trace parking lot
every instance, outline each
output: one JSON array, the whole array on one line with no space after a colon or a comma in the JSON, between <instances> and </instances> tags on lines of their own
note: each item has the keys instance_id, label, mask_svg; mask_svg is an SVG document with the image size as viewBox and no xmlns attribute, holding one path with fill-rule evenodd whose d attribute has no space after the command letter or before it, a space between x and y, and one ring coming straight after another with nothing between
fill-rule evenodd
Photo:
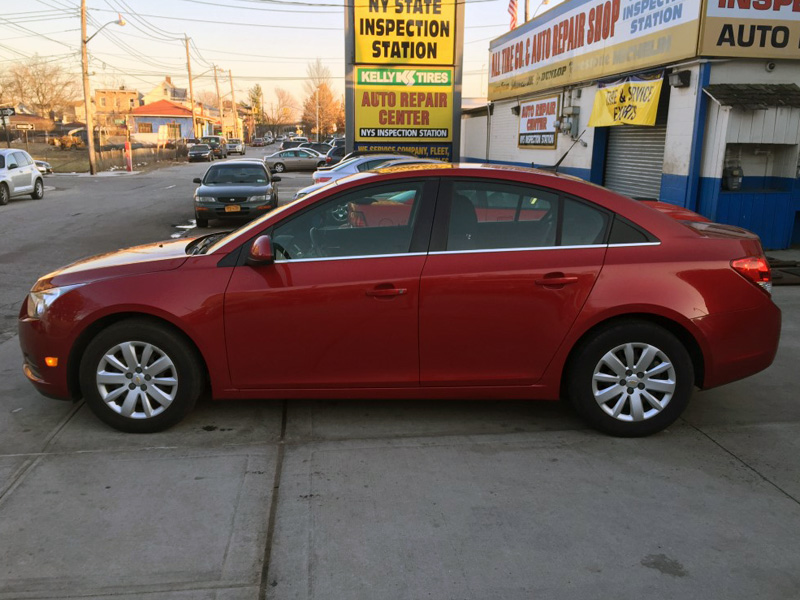
<instances>
[{"instance_id":1,"label":"parking lot","mask_svg":"<svg viewBox=\"0 0 800 600\"><path fill-rule=\"evenodd\" d=\"M138 175L48 177L49 191L43 201L13 201L0 212L0 370L0 599L256 599L374 599L797 598L800 582L800 405L797 401L797 358L800 354L800 287L775 287L774 297L784 314L781 346L773 367L753 377L718 389L696 393L685 415L664 433L642 439L616 439L591 431L562 403L428 401L202 401L186 420L162 434L123 435L99 422L84 405L44 399L24 379L14 325L22 298L37 277L73 259L129 245L198 232L192 226L191 182L207 165L177 165ZM310 174L284 173L280 186L282 203L310 181ZM280 339L260 340L280 352Z\"/></svg>"}]
</instances>

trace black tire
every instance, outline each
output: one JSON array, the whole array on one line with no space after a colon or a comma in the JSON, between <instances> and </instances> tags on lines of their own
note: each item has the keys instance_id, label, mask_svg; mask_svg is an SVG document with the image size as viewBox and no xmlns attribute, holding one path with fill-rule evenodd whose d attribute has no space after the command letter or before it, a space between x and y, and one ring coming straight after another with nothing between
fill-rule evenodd
<instances>
[{"instance_id":1,"label":"black tire","mask_svg":"<svg viewBox=\"0 0 800 600\"><path fill-rule=\"evenodd\" d=\"M694 368L688 352L682 343L672 333L650 322L631 320L615 324L599 332L577 348L568 368L567 395L577 411L592 427L609 434L622 437L642 437L658 432L669 426L682 414L690 399L694 384ZM613 352L618 359L619 365L608 355ZM644 359L646 364L640 363L645 351L649 354ZM627 358L626 349L630 352L632 362ZM606 391L606 397L594 398Z\"/></svg>"},{"instance_id":2,"label":"black tire","mask_svg":"<svg viewBox=\"0 0 800 600\"><path fill-rule=\"evenodd\" d=\"M34 190L31 194L31 198L35 200L43 199L44 195L44 187L42 179L37 178L36 182L34 186Z\"/></svg>"},{"instance_id":3,"label":"black tire","mask_svg":"<svg viewBox=\"0 0 800 600\"><path fill-rule=\"evenodd\" d=\"M6 184L0 182L0 205L6 205L9 201L10 197L10 193L8 188Z\"/></svg>"},{"instance_id":4,"label":"black tire","mask_svg":"<svg viewBox=\"0 0 800 600\"><path fill-rule=\"evenodd\" d=\"M101 331L87 346L80 364L80 386L86 403L98 418L115 429L131 433L152 433L164 430L179 422L194 406L204 386L204 373L194 348L178 334L154 322L142 319L128 319L114 324ZM147 368L163 357L168 358L169 366L148 374ZM101 367L106 377L120 378L124 383L98 383L97 376ZM127 343L134 345L133 358L127 361L121 349ZM117 358L117 363L131 370L123 371L104 358L112 355ZM164 405L150 399L172 395L172 401ZM143 362L145 345L150 345L152 349L149 360ZM158 377L164 381L174 380L175 383L147 383ZM131 411L131 417L122 414L126 409ZM147 417L147 406L153 414ZM106 394L108 401L104 400L102 394ZM142 366L136 368L131 363Z\"/></svg>"},{"instance_id":5,"label":"black tire","mask_svg":"<svg viewBox=\"0 0 800 600\"><path fill-rule=\"evenodd\" d=\"M207 228L208 226L208 219L199 217L196 215L195 219L196 223L197 228Z\"/></svg>"},{"instance_id":6,"label":"black tire","mask_svg":"<svg viewBox=\"0 0 800 600\"><path fill-rule=\"evenodd\" d=\"M276 163L273 168L274 171L278 173L282 173L285 171L285 167L286 166L281 163Z\"/></svg>"}]
</instances>

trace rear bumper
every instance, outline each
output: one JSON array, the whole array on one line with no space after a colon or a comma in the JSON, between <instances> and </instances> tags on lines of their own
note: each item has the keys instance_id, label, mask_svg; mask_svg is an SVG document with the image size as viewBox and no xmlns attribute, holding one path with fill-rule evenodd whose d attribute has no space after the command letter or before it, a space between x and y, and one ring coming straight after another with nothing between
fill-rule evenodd
<instances>
[{"instance_id":1,"label":"rear bumper","mask_svg":"<svg viewBox=\"0 0 800 600\"><path fill-rule=\"evenodd\" d=\"M710 315L693 320L708 345L704 349L705 369L702 387L708 389L747 377L768 368L772 363L776 355L779 343L782 317L780 309L765 295L763 304L751 309L728 313Z\"/></svg>"}]
</instances>

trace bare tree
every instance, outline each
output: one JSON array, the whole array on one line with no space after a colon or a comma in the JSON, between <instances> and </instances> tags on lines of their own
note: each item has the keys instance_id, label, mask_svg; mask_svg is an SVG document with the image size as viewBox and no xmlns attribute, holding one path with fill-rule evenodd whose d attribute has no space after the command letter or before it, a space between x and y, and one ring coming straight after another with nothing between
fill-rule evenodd
<instances>
[{"instance_id":1,"label":"bare tree","mask_svg":"<svg viewBox=\"0 0 800 600\"><path fill-rule=\"evenodd\" d=\"M307 95L313 95L318 87L324 84L330 88L331 73L329 68L323 64L321 59L317 58L314 62L309 63L307 66L307 79L304 83L304 87Z\"/></svg>"},{"instance_id":2,"label":"bare tree","mask_svg":"<svg viewBox=\"0 0 800 600\"><path fill-rule=\"evenodd\" d=\"M298 110L298 104L294 97L287 91L281 88L275 88L275 94L276 100L265 107L264 119L264 123L273 128L288 125L295 121Z\"/></svg>"},{"instance_id":3,"label":"bare tree","mask_svg":"<svg viewBox=\"0 0 800 600\"><path fill-rule=\"evenodd\" d=\"M203 104L210 107L217 107L217 97L215 92L208 90L203 90L194 93L195 101Z\"/></svg>"},{"instance_id":4,"label":"bare tree","mask_svg":"<svg viewBox=\"0 0 800 600\"><path fill-rule=\"evenodd\" d=\"M6 102L26 104L41 116L47 117L54 113L61 113L68 104L78 96L79 90L74 77L68 74L61 64L43 59L37 55L33 57L15 64L7 69L0 84L4 90L3 96Z\"/></svg>"}]
</instances>

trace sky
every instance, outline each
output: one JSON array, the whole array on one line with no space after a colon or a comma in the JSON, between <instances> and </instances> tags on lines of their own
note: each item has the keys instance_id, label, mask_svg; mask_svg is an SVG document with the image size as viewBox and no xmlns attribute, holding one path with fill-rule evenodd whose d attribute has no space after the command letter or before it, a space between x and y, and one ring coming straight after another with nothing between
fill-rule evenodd
<instances>
[{"instance_id":1,"label":"sky","mask_svg":"<svg viewBox=\"0 0 800 600\"><path fill-rule=\"evenodd\" d=\"M126 22L125 27L110 23L88 43L92 89L125 86L147 93L169 75L177 87L188 86L184 36L191 38L191 60L195 94L202 90L214 91L213 65L220 67L220 90L223 95L230 95L228 71L232 72L236 101L246 100L248 89L258 82L264 91L266 104L275 100L274 89L280 87L290 92L301 105L304 96L303 85L308 64L318 58L330 69L334 91L344 94L344 0L87 0L90 36L106 23L116 20L118 12ZM75 78L80 78L80 0L28 0L0 13L0 70L19 60L35 54L63 65ZM489 41L509 31L508 0L466 0L465 13L463 97L486 97L487 65ZM531 14L540 7L540 0L530 0ZM519 0L520 24L525 0ZM0 0L7 7L11 6L8 0Z\"/></svg>"}]
</instances>

